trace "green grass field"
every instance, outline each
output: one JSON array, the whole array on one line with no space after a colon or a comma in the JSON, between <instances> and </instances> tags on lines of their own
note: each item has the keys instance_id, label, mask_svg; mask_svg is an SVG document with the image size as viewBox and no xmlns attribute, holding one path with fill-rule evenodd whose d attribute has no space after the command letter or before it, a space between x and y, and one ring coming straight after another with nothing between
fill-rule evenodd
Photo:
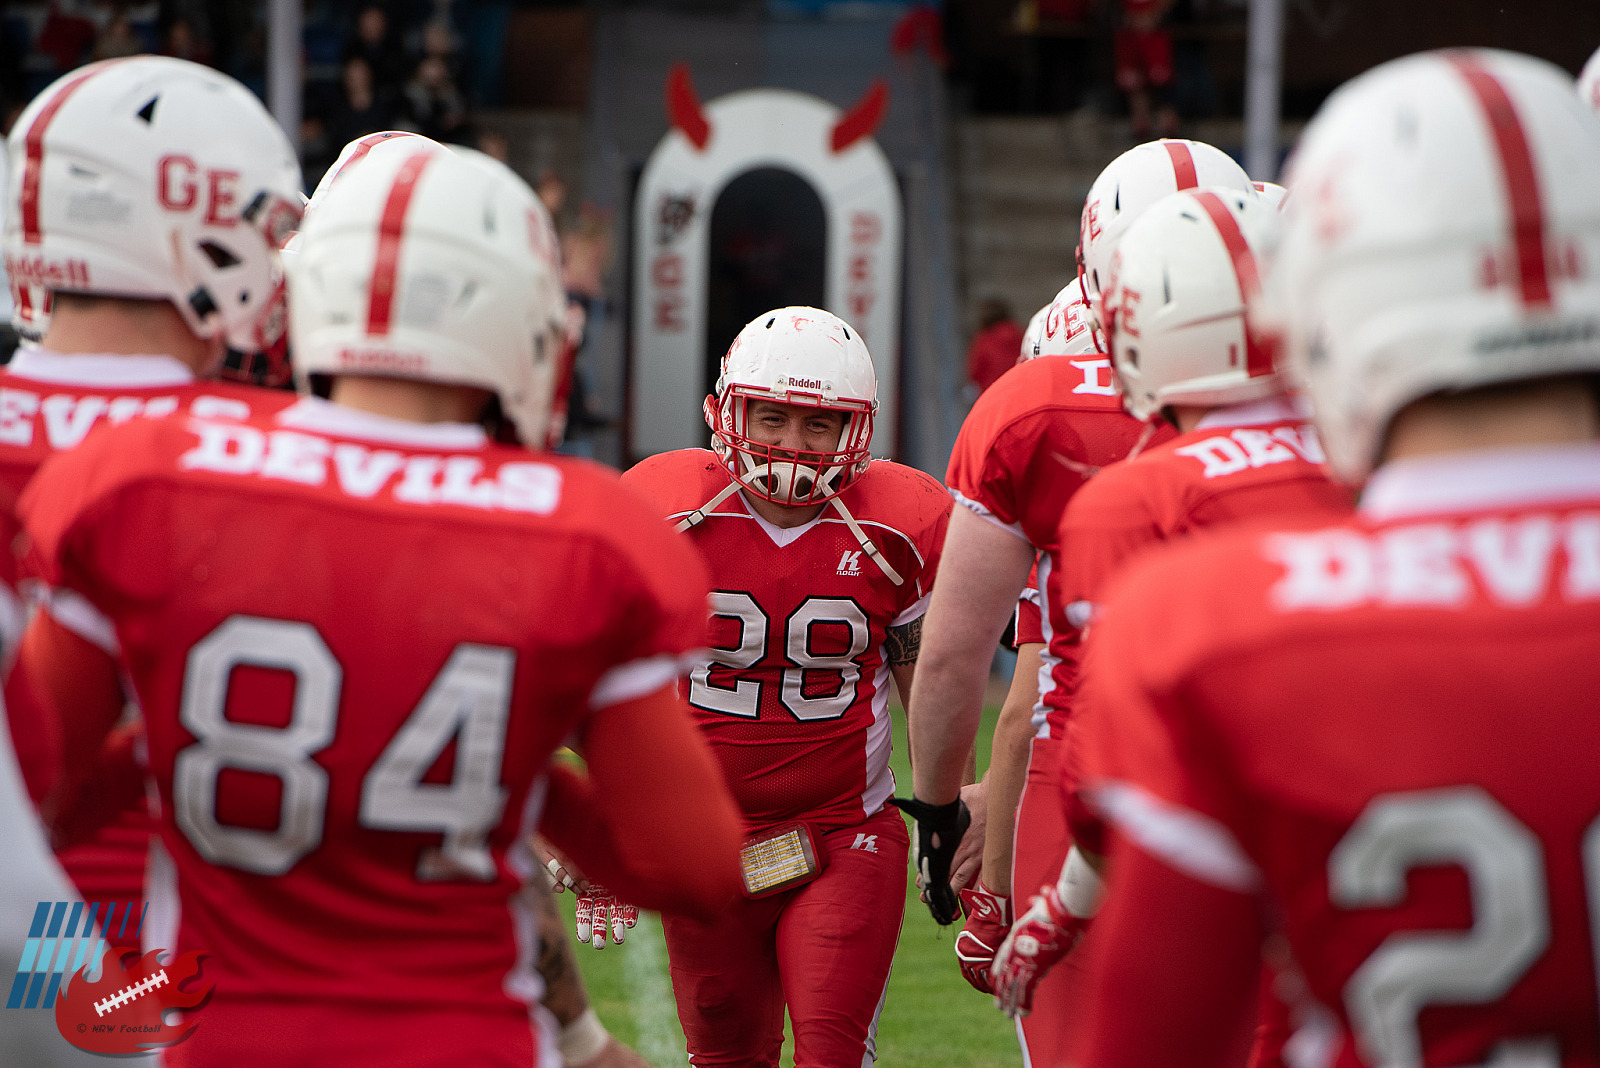
<instances>
[{"instance_id":1,"label":"green grass field","mask_svg":"<svg viewBox=\"0 0 1600 1068\"><path fill-rule=\"evenodd\" d=\"M1021 1059L1013 1025L994 1008L992 999L973 990L959 975L952 948L956 927L941 929L934 923L909 880L906 910L878 1038L879 1063L889 1068L985 1068L1020 1065ZM578 955L595 1009L610 1031L639 1050L657 1068L680 1068L688 1062L668 983L665 950L657 917L644 915L624 946L597 951L579 945ZM893 766L901 796L910 794L903 718L896 712ZM987 766L996 710L989 709L978 737L980 773ZM565 893L557 898L570 917L573 898ZM786 1043L783 1065L792 1065L791 1051Z\"/></svg>"}]
</instances>

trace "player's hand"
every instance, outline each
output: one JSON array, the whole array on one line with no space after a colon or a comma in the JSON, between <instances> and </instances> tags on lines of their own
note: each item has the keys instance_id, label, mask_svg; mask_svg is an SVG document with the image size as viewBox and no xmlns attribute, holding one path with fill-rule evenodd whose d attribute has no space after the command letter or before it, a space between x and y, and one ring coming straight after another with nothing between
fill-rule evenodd
<instances>
[{"instance_id":1,"label":"player's hand","mask_svg":"<svg viewBox=\"0 0 1600 1068\"><path fill-rule=\"evenodd\" d=\"M952 862L951 887L959 894L977 883L980 877L986 834L986 785L980 782L961 788L960 798L965 803L970 814L971 823L961 840Z\"/></svg>"},{"instance_id":2,"label":"player's hand","mask_svg":"<svg viewBox=\"0 0 1600 1068\"><path fill-rule=\"evenodd\" d=\"M1047 885L1031 899L1030 907L1015 923L996 956L989 975L998 1007L1010 1018L1020 1018L1029 1014L1037 985L1048 972L1078 945L1090 921L1073 916L1062 906L1056 886Z\"/></svg>"},{"instance_id":3,"label":"player's hand","mask_svg":"<svg viewBox=\"0 0 1600 1068\"><path fill-rule=\"evenodd\" d=\"M532 848L547 873L547 886L555 895L571 889L575 894L587 893L593 886L566 857L543 838L537 835L532 838Z\"/></svg>"},{"instance_id":4,"label":"player's hand","mask_svg":"<svg viewBox=\"0 0 1600 1068\"><path fill-rule=\"evenodd\" d=\"M577 892L575 915L577 940L581 943L590 944L596 949L605 949L608 936L613 943L620 945L625 941L626 931L636 926L638 914L637 906L623 903L603 888L591 884L587 891Z\"/></svg>"},{"instance_id":5,"label":"player's hand","mask_svg":"<svg viewBox=\"0 0 1600 1068\"><path fill-rule=\"evenodd\" d=\"M994 993L989 974L997 951L1011 928L1012 911L1010 898L995 894L979 881L974 889L961 889L959 895L966 921L955 941L955 951L963 975L974 988L984 993Z\"/></svg>"},{"instance_id":6,"label":"player's hand","mask_svg":"<svg viewBox=\"0 0 1600 1068\"><path fill-rule=\"evenodd\" d=\"M600 1053L589 1059L568 1065L568 1068L651 1068L648 1061L635 1051L613 1037L609 1037Z\"/></svg>"},{"instance_id":7,"label":"player's hand","mask_svg":"<svg viewBox=\"0 0 1600 1068\"><path fill-rule=\"evenodd\" d=\"M916 823L916 831L912 843L912 859L919 876L919 884L934 919L941 925L949 925L960 915L956 893L949 884L953 858L972 817L961 799L936 807L914 798L910 799L891 798L890 802L912 816Z\"/></svg>"}]
</instances>

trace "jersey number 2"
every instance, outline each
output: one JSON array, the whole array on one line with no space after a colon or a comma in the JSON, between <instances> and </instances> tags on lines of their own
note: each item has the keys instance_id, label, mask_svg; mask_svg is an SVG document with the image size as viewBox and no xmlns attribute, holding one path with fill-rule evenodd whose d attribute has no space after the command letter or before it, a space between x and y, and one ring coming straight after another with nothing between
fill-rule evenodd
<instances>
[{"instance_id":1,"label":"jersey number 2","mask_svg":"<svg viewBox=\"0 0 1600 1068\"><path fill-rule=\"evenodd\" d=\"M312 624L234 615L190 649L184 679L179 721L197 740L176 755L173 782L175 822L199 854L208 861L263 875L282 875L322 842L329 787L328 772L310 758L334 741L343 670ZM441 845L423 852L416 869L419 879L493 879L496 867L484 840L502 814L506 793L499 784L515 657L510 649L464 643L457 646L422 698L363 779L359 811L361 826L382 830L443 833ZM242 665L287 671L296 679L289 723L282 728L232 722L224 714L232 670ZM225 768L271 775L283 784L276 830L224 825L216 817L217 786ZM457 741L453 778L448 784L426 783L421 779L452 739Z\"/></svg>"},{"instance_id":2,"label":"jersey number 2","mask_svg":"<svg viewBox=\"0 0 1600 1068\"><path fill-rule=\"evenodd\" d=\"M1410 868L1453 863L1467 872L1475 921L1469 931L1394 934L1384 941L1349 978L1343 1000L1361 1049L1369 1063L1421 1066L1423 1052L1416 1016L1429 1004L1489 1004L1504 996L1546 949L1551 936L1544 859L1541 840L1485 791L1466 786L1375 797L1328 857L1329 900L1345 909L1394 907L1405 899ZM1527 1068L1553 1067L1561 1062L1553 1043L1535 1039L1502 1043L1486 1067L1515 1064ZM1592 925L1600 931L1600 819L1584 834L1583 861Z\"/></svg>"},{"instance_id":3,"label":"jersey number 2","mask_svg":"<svg viewBox=\"0 0 1600 1068\"><path fill-rule=\"evenodd\" d=\"M785 708L800 721L839 719L854 702L861 677L861 669L857 659L866 649L871 631L865 611L851 599L813 597L804 602L789 618L785 627L785 658L791 665L782 672L781 699ZM714 664L737 670L749 670L766 657L770 620L755 599L745 592L713 591L710 595L710 614L735 621L741 630L737 647L713 649ZM753 719L759 717L760 683L753 680L738 680L731 689L710 683L711 664L695 669L690 676L690 703L704 710ZM819 624L841 624L849 628L851 646L843 654L819 655L812 653L812 627ZM806 671L838 671L841 683L834 695L806 697L803 686Z\"/></svg>"}]
</instances>

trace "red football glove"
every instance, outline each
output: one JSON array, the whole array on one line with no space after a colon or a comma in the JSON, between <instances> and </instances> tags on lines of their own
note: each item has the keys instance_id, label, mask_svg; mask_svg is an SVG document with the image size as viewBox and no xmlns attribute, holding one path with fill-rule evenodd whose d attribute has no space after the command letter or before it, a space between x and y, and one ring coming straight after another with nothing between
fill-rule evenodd
<instances>
[{"instance_id":1,"label":"red football glove","mask_svg":"<svg viewBox=\"0 0 1600 1068\"><path fill-rule=\"evenodd\" d=\"M591 885L590 890L577 892L575 914L577 939L580 943L591 944L597 949L605 948L608 936L614 944L623 944L626 932L637 924L638 907L621 902L602 887Z\"/></svg>"},{"instance_id":2,"label":"red football glove","mask_svg":"<svg viewBox=\"0 0 1600 1068\"><path fill-rule=\"evenodd\" d=\"M998 1006L1008 1017L1019 1018L1029 1014L1036 988L1044 976L1076 947L1085 932L1090 921L1073 916L1062 906L1056 886L1046 885L1031 900L1029 909L1019 918L995 956L990 978Z\"/></svg>"},{"instance_id":3,"label":"red football glove","mask_svg":"<svg viewBox=\"0 0 1600 1068\"><path fill-rule=\"evenodd\" d=\"M997 951L1010 929L1012 914L1011 898L998 895L983 885L980 877L974 889L962 889L959 894L966 920L962 931L956 936L954 948L964 977L974 988L984 993L993 993L989 973Z\"/></svg>"}]
</instances>

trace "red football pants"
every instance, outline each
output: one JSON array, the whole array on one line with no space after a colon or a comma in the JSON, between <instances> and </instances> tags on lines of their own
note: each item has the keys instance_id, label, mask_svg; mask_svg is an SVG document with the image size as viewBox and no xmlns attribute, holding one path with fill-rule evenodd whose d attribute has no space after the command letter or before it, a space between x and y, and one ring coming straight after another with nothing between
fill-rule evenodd
<instances>
[{"instance_id":1,"label":"red football pants","mask_svg":"<svg viewBox=\"0 0 1600 1068\"><path fill-rule=\"evenodd\" d=\"M1012 884L1016 912L1024 911L1030 898L1044 885L1057 883L1070 841L1060 785L1059 758L1062 743L1058 739L1034 737L1028 771L1019 805L1014 840ZM1042 979L1035 993L1033 1013L1020 1021L1020 1036L1028 1062L1034 1068L1056 1068L1064 1059L1084 1001L1085 955L1081 946Z\"/></svg>"},{"instance_id":2,"label":"red football pants","mask_svg":"<svg viewBox=\"0 0 1600 1068\"><path fill-rule=\"evenodd\" d=\"M741 898L712 923L663 916L674 996L695 1068L778 1066L785 1008L787 1004L795 1039L795 1068L860 1068L866 1058L875 1059L875 1029L901 927L906 890L909 836L899 811L886 807L860 825L823 834L826 865L819 876L805 885L762 899Z\"/></svg>"}]
</instances>

